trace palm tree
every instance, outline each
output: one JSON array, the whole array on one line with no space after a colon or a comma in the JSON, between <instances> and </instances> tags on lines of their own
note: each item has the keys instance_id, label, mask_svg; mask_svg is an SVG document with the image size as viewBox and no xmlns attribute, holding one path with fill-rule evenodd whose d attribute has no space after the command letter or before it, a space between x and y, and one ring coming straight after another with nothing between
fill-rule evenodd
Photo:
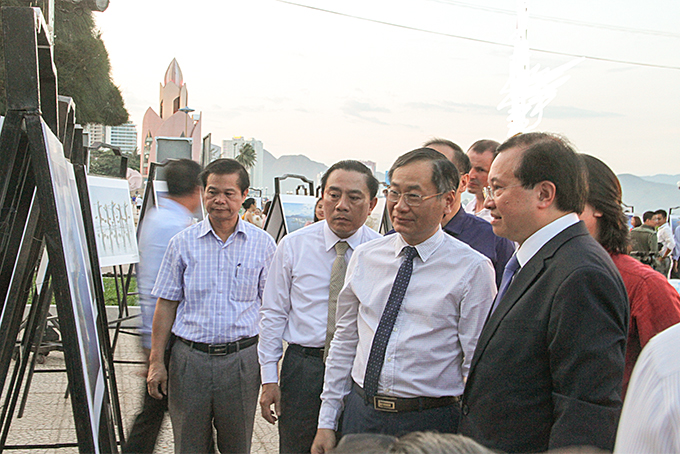
<instances>
[{"instance_id":1,"label":"palm tree","mask_svg":"<svg viewBox=\"0 0 680 454\"><path fill-rule=\"evenodd\" d=\"M257 159L256 152L251 144L246 143L240 147L239 154L234 158L248 170L252 168L256 163Z\"/></svg>"}]
</instances>

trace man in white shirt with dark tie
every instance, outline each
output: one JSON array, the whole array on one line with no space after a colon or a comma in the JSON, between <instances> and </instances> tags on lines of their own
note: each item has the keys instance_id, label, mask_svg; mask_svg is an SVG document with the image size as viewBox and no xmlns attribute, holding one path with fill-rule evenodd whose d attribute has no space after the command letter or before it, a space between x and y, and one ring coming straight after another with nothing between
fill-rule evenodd
<instances>
[{"instance_id":1,"label":"man in white shirt with dark tie","mask_svg":"<svg viewBox=\"0 0 680 454\"><path fill-rule=\"evenodd\" d=\"M259 349L262 380L262 392L260 403L263 417L272 424L278 420L280 453L302 453L310 451L316 431L324 373L324 353L335 328L335 303L343 282L346 266L354 249L361 244L381 236L364 224L377 201L378 182L367 167L358 161L346 160L337 163L330 167L321 180L323 209L326 215L325 219L284 237L277 249L265 288L263 299ZM288 343L279 378L277 365L283 354L282 340Z\"/></svg>"},{"instance_id":2,"label":"man in white shirt with dark tie","mask_svg":"<svg viewBox=\"0 0 680 454\"><path fill-rule=\"evenodd\" d=\"M348 266L345 283L338 300L336 331L327 361L318 429L311 453L329 452L335 445L340 413L344 410L342 434L369 432L399 436L412 431L456 432L460 412L458 398L463 392L464 380L480 332L496 292L493 268L488 258L443 232L440 225L442 218L451 211L459 176L454 165L438 152L425 148L412 151L398 158L389 172L390 188L387 194L387 207L396 233L368 243L356 248Z\"/></svg>"}]
</instances>

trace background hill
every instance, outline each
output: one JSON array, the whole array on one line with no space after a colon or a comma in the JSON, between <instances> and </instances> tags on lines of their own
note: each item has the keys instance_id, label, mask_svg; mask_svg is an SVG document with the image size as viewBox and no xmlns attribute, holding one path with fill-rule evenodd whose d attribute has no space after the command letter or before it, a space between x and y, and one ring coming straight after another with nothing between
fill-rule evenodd
<instances>
[{"instance_id":1,"label":"background hill","mask_svg":"<svg viewBox=\"0 0 680 454\"><path fill-rule=\"evenodd\" d=\"M303 155L285 155L277 158L264 149L264 181L268 183L266 185L269 189L269 194L274 194L274 178L282 176L286 174L297 174L302 175L315 182L315 190L317 174L322 174L328 169L325 164L314 161ZM286 194L289 190L294 192L298 185L303 184L302 180L294 179L286 179L281 182L281 192Z\"/></svg>"},{"instance_id":2,"label":"background hill","mask_svg":"<svg viewBox=\"0 0 680 454\"><path fill-rule=\"evenodd\" d=\"M659 174L651 176L637 176L630 174L617 175L621 183L623 192L623 202L627 205L634 207L634 212L641 215L644 211L662 208L667 210L680 205L680 192L676 184L680 179L680 175ZM274 188L274 177L286 174L298 174L303 175L313 181L328 168L325 164L314 161L303 155L285 155L277 158L265 150L264 155L264 177L272 195ZM282 192L294 191L301 181L288 179L281 182ZM463 202L472 198L469 194L463 194ZM680 215L680 207L676 212Z\"/></svg>"},{"instance_id":3,"label":"background hill","mask_svg":"<svg viewBox=\"0 0 680 454\"><path fill-rule=\"evenodd\" d=\"M621 182L623 193L623 200L625 204L633 206L636 214L641 214L645 211L662 208L668 211L669 209L680 205L680 191L675 183L680 181L680 175L665 175L643 176L639 177L631 174L622 174L617 176ZM680 208L677 210L680 215Z\"/></svg>"}]
</instances>

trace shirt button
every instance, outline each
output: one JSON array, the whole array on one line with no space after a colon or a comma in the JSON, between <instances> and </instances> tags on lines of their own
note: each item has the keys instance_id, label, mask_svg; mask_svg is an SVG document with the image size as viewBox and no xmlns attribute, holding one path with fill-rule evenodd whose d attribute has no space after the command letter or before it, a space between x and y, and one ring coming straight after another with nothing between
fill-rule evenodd
<instances>
[{"instance_id":1,"label":"shirt button","mask_svg":"<svg viewBox=\"0 0 680 454\"><path fill-rule=\"evenodd\" d=\"M469 408L467 404L464 404L462 408L462 411L463 415L468 415L469 413Z\"/></svg>"},{"instance_id":2,"label":"shirt button","mask_svg":"<svg viewBox=\"0 0 680 454\"><path fill-rule=\"evenodd\" d=\"M394 327L393 330L395 333L397 331L397 327Z\"/></svg>"},{"instance_id":3,"label":"shirt button","mask_svg":"<svg viewBox=\"0 0 680 454\"><path fill-rule=\"evenodd\" d=\"M388 388L384 391L388 393L392 390L389 388Z\"/></svg>"},{"instance_id":4,"label":"shirt button","mask_svg":"<svg viewBox=\"0 0 680 454\"><path fill-rule=\"evenodd\" d=\"M393 361L392 360L392 357L388 357L387 360L389 362Z\"/></svg>"}]
</instances>

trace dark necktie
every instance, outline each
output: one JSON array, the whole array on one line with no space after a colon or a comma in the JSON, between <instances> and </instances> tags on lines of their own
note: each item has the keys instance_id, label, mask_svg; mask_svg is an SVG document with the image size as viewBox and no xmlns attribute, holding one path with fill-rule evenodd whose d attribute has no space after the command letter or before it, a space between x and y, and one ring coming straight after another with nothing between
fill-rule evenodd
<instances>
[{"instance_id":1,"label":"dark necktie","mask_svg":"<svg viewBox=\"0 0 680 454\"><path fill-rule=\"evenodd\" d=\"M407 245L402 251L404 254L404 259L399 269L393 285L385 308L382 315L372 343L371 349L367 363L364 381L364 389L366 397L370 399L377 394L379 377L383 366L386 348L396 320L401 305L412 274L413 266L413 259L417 254L416 248Z\"/></svg>"},{"instance_id":2,"label":"dark necktie","mask_svg":"<svg viewBox=\"0 0 680 454\"><path fill-rule=\"evenodd\" d=\"M329 289L327 324L327 329L323 360L325 361L328 355L330 344L335 331L336 321L337 300L339 293L343 286L347 265L345 259L345 254L349 246L348 242L342 241L338 241L334 246L336 253L336 257L333 263L331 273Z\"/></svg>"},{"instance_id":3,"label":"dark necktie","mask_svg":"<svg viewBox=\"0 0 680 454\"><path fill-rule=\"evenodd\" d=\"M492 307L491 312L492 313L498 305L508 288L513 279L514 275L520 267L516 253L511 258L507 263L505 267L499 291L495 299Z\"/></svg>"}]
</instances>

